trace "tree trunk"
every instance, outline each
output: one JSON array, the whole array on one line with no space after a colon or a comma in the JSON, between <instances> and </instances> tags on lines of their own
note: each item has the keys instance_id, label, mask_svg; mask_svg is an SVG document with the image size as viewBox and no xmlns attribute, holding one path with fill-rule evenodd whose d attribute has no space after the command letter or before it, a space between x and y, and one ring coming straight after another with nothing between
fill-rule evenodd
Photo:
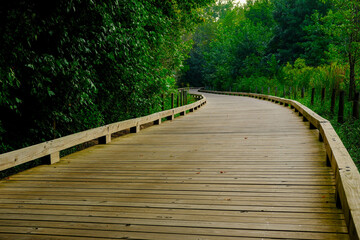
<instances>
[{"instance_id":1,"label":"tree trunk","mask_svg":"<svg viewBox=\"0 0 360 240\"><path fill-rule=\"evenodd\" d=\"M351 53L349 53L349 58L350 70L350 74L349 91L349 100L352 100L354 95L355 95L356 88L355 81L355 60Z\"/></svg>"}]
</instances>

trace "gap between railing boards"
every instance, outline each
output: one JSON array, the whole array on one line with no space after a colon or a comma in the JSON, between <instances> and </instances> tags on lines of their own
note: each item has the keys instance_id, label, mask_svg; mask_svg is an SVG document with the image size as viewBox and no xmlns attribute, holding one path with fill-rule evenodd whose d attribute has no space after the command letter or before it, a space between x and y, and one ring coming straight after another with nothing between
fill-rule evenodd
<instances>
[{"instance_id":1,"label":"gap between railing boards","mask_svg":"<svg viewBox=\"0 0 360 240\"><path fill-rule=\"evenodd\" d=\"M302 117L304 122L309 122L309 129L317 129L319 132L319 141L324 142L326 150L326 165L332 168L335 175L336 189L336 202L338 207L343 209L346 222L350 235L350 239L354 239L358 240L360 235L360 174L354 162L337 134L329 121L323 118L302 104L294 100L268 95L253 93L217 91L204 90L202 89L198 91L200 92L240 96L244 96L275 102L295 110Z\"/></svg>"},{"instance_id":2,"label":"gap between railing boards","mask_svg":"<svg viewBox=\"0 0 360 240\"><path fill-rule=\"evenodd\" d=\"M180 106L174 108L174 98L172 98L172 108L168 110L162 111L156 113L141 117L110 124L103 126L62 137L52 140L20 149L6 153L0 155L0 171L8 169L43 157L47 158L47 163L52 164L58 162L60 159L60 151L73 147L77 145L97 139L99 140L99 144L106 144L111 142L111 134L125 130L130 128L130 133L136 133L140 131L140 126L146 124L153 122L156 125L161 124L163 118L170 120L174 120L176 114L182 116L186 115L187 111L192 112L206 104L206 99L203 95L197 94L192 94L197 101L193 103Z\"/></svg>"}]
</instances>

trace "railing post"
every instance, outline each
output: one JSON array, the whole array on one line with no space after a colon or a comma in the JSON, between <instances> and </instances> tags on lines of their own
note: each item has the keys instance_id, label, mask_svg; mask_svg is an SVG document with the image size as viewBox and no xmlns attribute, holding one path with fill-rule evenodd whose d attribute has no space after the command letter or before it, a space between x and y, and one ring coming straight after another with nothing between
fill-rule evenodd
<instances>
[{"instance_id":1,"label":"railing post","mask_svg":"<svg viewBox=\"0 0 360 240\"><path fill-rule=\"evenodd\" d=\"M174 93L171 93L171 109L175 108L174 107Z\"/></svg>"},{"instance_id":2,"label":"railing post","mask_svg":"<svg viewBox=\"0 0 360 240\"><path fill-rule=\"evenodd\" d=\"M353 116L355 119L359 119L359 92L356 92L354 96L353 105Z\"/></svg>"},{"instance_id":3,"label":"railing post","mask_svg":"<svg viewBox=\"0 0 360 240\"><path fill-rule=\"evenodd\" d=\"M158 119L153 122L155 126L156 125L160 125L162 123L162 119L160 119L162 118Z\"/></svg>"},{"instance_id":4,"label":"railing post","mask_svg":"<svg viewBox=\"0 0 360 240\"><path fill-rule=\"evenodd\" d=\"M289 87L289 98L291 98L292 88L293 87Z\"/></svg>"},{"instance_id":5,"label":"railing post","mask_svg":"<svg viewBox=\"0 0 360 240\"><path fill-rule=\"evenodd\" d=\"M185 89L184 94L184 105L187 105L187 92Z\"/></svg>"},{"instance_id":6,"label":"railing post","mask_svg":"<svg viewBox=\"0 0 360 240\"><path fill-rule=\"evenodd\" d=\"M301 94L301 98L304 98L305 93L305 89L306 88L302 87Z\"/></svg>"},{"instance_id":7,"label":"railing post","mask_svg":"<svg viewBox=\"0 0 360 240\"><path fill-rule=\"evenodd\" d=\"M60 161L60 152L54 152L56 153L52 153L49 155L45 156L45 159L46 163L50 165L56 163Z\"/></svg>"},{"instance_id":8,"label":"railing post","mask_svg":"<svg viewBox=\"0 0 360 240\"><path fill-rule=\"evenodd\" d=\"M161 95L162 101L161 99L162 103L162 111L166 110L165 109L165 95L163 94Z\"/></svg>"},{"instance_id":9,"label":"railing post","mask_svg":"<svg viewBox=\"0 0 360 240\"><path fill-rule=\"evenodd\" d=\"M138 125L135 126L130 128L130 133L138 133L140 130L140 126Z\"/></svg>"},{"instance_id":10,"label":"railing post","mask_svg":"<svg viewBox=\"0 0 360 240\"><path fill-rule=\"evenodd\" d=\"M180 106L183 106L183 89L181 89L180 92Z\"/></svg>"},{"instance_id":11,"label":"railing post","mask_svg":"<svg viewBox=\"0 0 360 240\"><path fill-rule=\"evenodd\" d=\"M315 104L314 103L315 92L315 88L312 88L311 99L311 105Z\"/></svg>"},{"instance_id":12,"label":"railing post","mask_svg":"<svg viewBox=\"0 0 360 240\"><path fill-rule=\"evenodd\" d=\"M98 138L98 143L101 144L107 144L111 142L111 134L108 134L104 136Z\"/></svg>"},{"instance_id":13,"label":"railing post","mask_svg":"<svg viewBox=\"0 0 360 240\"><path fill-rule=\"evenodd\" d=\"M180 105L180 94L178 91L177 96L177 107L181 106Z\"/></svg>"},{"instance_id":14,"label":"railing post","mask_svg":"<svg viewBox=\"0 0 360 240\"><path fill-rule=\"evenodd\" d=\"M334 113L336 98L336 90L334 87L332 90L331 103L331 105L330 110L333 115Z\"/></svg>"},{"instance_id":15,"label":"railing post","mask_svg":"<svg viewBox=\"0 0 360 240\"><path fill-rule=\"evenodd\" d=\"M325 90L326 92L325 88L322 88L321 97L321 102L324 103L325 97Z\"/></svg>"},{"instance_id":16,"label":"railing post","mask_svg":"<svg viewBox=\"0 0 360 240\"><path fill-rule=\"evenodd\" d=\"M182 101L183 99L182 103L182 106L186 105L185 104L185 100L186 92L184 89L182 93L183 93Z\"/></svg>"},{"instance_id":17,"label":"railing post","mask_svg":"<svg viewBox=\"0 0 360 240\"><path fill-rule=\"evenodd\" d=\"M283 90L283 96L285 99L286 95L286 87L284 85Z\"/></svg>"},{"instance_id":18,"label":"railing post","mask_svg":"<svg viewBox=\"0 0 360 240\"><path fill-rule=\"evenodd\" d=\"M344 91L341 91L339 97L339 106L338 117L338 121L339 123L343 123L344 121L344 115L343 117L344 111Z\"/></svg>"}]
</instances>

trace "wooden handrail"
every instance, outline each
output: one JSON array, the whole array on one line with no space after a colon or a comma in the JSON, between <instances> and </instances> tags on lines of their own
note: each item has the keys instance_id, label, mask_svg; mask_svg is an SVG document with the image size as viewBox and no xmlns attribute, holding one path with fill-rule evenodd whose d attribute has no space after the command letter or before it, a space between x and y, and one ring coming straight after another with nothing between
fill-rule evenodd
<instances>
[{"instance_id":1,"label":"wooden handrail","mask_svg":"<svg viewBox=\"0 0 360 240\"><path fill-rule=\"evenodd\" d=\"M140 126L147 123L153 122L160 125L162 117L172 120L176 114L185 115L188 110L191 112L203 106L206 102L206 99L203 95L193 94L192 95L199 100L194 103L183 106L141 117L110 124L96 128L77 133L52 140L35 145L9 152L0 155L0 171L8 169L33 160L44 157L48 157L51 164L60 161L60 151L95 139L99 139L99 143L105 144L111 142L111 134L117 132L128 129L133 133L136 133L140 131Z\"/></svg>"},{"instance_id":2,"label":"wooden handrail","mask_svg":"<svg viewBox=\"0 0 360 240\"><path fill-rule=\"evenodd\" d=\"M204 87L184 87L182 88L178 88L178 90L188 90L186 91L191 90L200 89Z\"/></svg>"},{"instance_id":3,"label":"wooden handrail","mask_svg":"<svg viewBox=\"0 0 360 240\"><path fill-rule=\"evenodd\" d=\"M326 150L326 163L331 166L335 175L336 187L336 199L337 205L343 209L344 215L351 239L359 239L360 233L360 174L354 162L330 122L297 101L268 95L251 93L218 91L198 90L201 92L221 94L252 97L264 100L267 100L279 103L285 106L289 106L297 112L303 117L304 121L309 121L311 129L319 129L319 140L324 142Z\"/></svg>"}]
</instances>

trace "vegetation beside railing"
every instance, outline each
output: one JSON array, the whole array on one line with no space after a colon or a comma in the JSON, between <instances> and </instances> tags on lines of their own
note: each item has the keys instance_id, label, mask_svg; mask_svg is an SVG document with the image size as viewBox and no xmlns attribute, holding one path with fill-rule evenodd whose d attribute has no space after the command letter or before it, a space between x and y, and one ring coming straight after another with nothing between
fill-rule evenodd
<instances>
[{"instance_id":1,"label":"vegetation beside railing","mask_svg":"<svg viewBox=\"0 0 360 240\"><path fill-rule=\"evenodd\" d=\"M308 121L310 129L317 129L319 132L319 140L324 142L326 150L326 159L323 161L334 170L336 188L336 198L337 206L343 209L345 218L349 231L350 239L359 239L360 233L360 174L356 166L348 152L329 121L323 118L304 105L294 100L268 95L253 93L229 92L220 91L200 90L203 92L207 92L221 94L241 96L246 96L274 102L289 107L299 113L299 116L302 116L304 121Z\"/></svg>"},{"instance_id":2,"label":"vegetation beside railing","mask_svg":"<svg viewBox=\"0 0 360 240\"><path fill-rule=\"evenodd\" d=\"M177 114L184 115L188 112L191 112L197 109L206 103L206 99L202 95L192 94L192 97L197 99L197 101L193 103L187 104L187 91L181 90L183 96L177 106L170 109L145 116L106 125L96 128L77 133L52 140L10 152L6 153L0 155L0 171L6 170L34 160L42 158L42 162L46 162L51 164L60 161L60 152L64 150L89 141L96 139L98 140L99 144L105 144L111 142L112 134L128 129L132 133L136 133L140 131L142 125L150 123L161 124L164 118L168 120L173 120ZM174 106L174 96L170 105Z\"/></svg>"},{"instance_id":3,"label":"vegetation beside railing","mask_svg":"<svg viewBox=\"0 0 360 240\"><path fill-rule=\"evenodd\" d=\"M7 152L110 123L138 117L160 111L160 94L176 90L176 79L183 67L192 43L188 37L203 18L201 9L216 0L179 0L165 1L161 0L103 1L61 0L57 1L0 1L0 113L0 153Z\"/></svg>"},{"instance_id":4,"label":"vegetation beside railing","mask_svg":"<svg viewBox=\"0 0 360 240\"><path fill-rule=\"evenodd\" d=\"M271 87L267 86L257 87L253 87L248 90L255 93L264 93L270 95L284 97L295 100L303 104L318 114L329 120L346 147L359 170L360 170L360 128L359 109L360 111L359 102L359 92L355 95L353 100L350 101L346 93L335 88L299 88L279 85ZM231 91L235 92L239 89L235 88Z\"/></svg>"}]
</instances>

